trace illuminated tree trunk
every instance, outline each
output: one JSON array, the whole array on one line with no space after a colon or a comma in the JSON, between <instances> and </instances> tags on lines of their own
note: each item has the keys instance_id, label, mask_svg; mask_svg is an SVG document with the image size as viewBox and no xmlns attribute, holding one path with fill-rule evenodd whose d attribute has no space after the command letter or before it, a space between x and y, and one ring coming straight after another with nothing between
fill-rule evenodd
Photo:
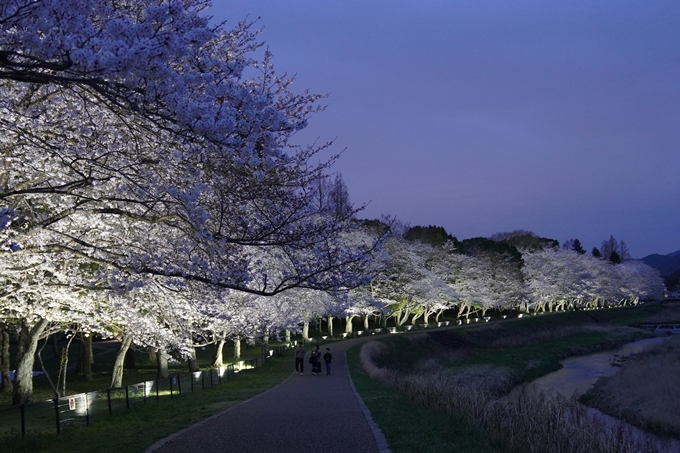
<instances>
[{"instance_id":1,"label":"illuminated tree trunk","mask_svg":"<svg viewBox=\"0 0 680 453\"><path fill-rule=\"evenodd\" d=\"M169 369L168 364L169 356L168 352L164 350L158 349L157 354L158 359L157 362L157 379L164 379L169 377Z\"/></svg>"},{"instance_id":2,"label":"illuminated tree trunk","mask_svg":"<svg viewBox=\"0 0 680 453\"><path fill-rule=\"evenodd\" d=\"M303 323L303 325L302 336L304 340L308 340L309 338L309 321L307 320L306 319Z\"/></svg>"},{"instance_id":3,"label":"illuminated tree trunk","mask_svg":"<svg viewBox=\"0 0 680 453\"><path fill-rule=\"evenodd\" d=\"M119 350L116 356L114 363L112 374L112 378L110 388L115 388L122 387L123 377L124 371L125 357L130 346L132 342L131 337L125 336L122 342Z\"/></svg>"},{"instance_id":4,"label":"illuminated tree trunk","mask_svg":"<svg viewBox=\"0 0 680 453\"><path fill-rule=\"evenodd\" d=\"M329 336L333 336L333 316L330 316L330 314L327 318L328 330L328 334Z\"/></svg>"},{"instance_id":5,"label":"illuminated tree trunk","mask_svg":"<svg viewBox=\"0 0 680 453\"><path fill-rule=\"evenodd\" d=\"M18 334L18 348L16 356L16 369L13 389L12 404L17 405L29 403L33 401L33 369L38 341L49 323L46 319L41 319L31 327L23 319L21 331Z\"/></svg>"},{"instance_id":6,"label":"illuminated tree trunk","mask_svg":"<svg viewBox=\"0 0 680 453\"><path fill-rule=\"evenodd\" d=\"M241 341L239 336L236 336L233 341L234 343L234 351L233 358L236 359L240 359L241 357Z\"/></svg>"},{"instance_id":7,"label":"illuminated tree trunk","mask_svg":"<svg viewBox=\"0 0 680 453\"><path fill-rule=\"evenodd\" d=\"M155 364L157 364L157 354L155 349L153 348L149 348L148 353L150 363Z\"/></svg>"},{"instance_id":8,"label":"illuminated tree trunk","mask_svg":"<svg viewBox=\"0 0 680 453\"><path fill-rule=\"evenodd\" d=\"M213 363L214 368L215 367L221 367L224 365L223 358L223 349L226 342L226 340L225 339L221 339L216 343L215 355Z\"/></svg>"},{"instance_id":9,"label":"illuminated tree trunk","mask_svg":"<svg viewBox=\"0 0 680 453\"><path fill-rule=\"evenodd\" d=\"M353 315L351 316L347 316L346 319L345 329L345 333L350 333L353 331L352 328L352 321L355 316Z\"/></svg>"},{"instance_id":10,"label":"illuminated tree trunk","mask_svg":"<svg viewBox=\"0 0 680 453\"><path fill-rule=\"evenodd\" d=\"M397 326L401 326L405 324L408 319L410 315L410 310L406 309L408 310L398 310L394 315L396 323Z\"/></svg>"},{"instance_id":11,"label":"illuminated tree trunk","mask_svg":"<svg viewBox=\"0 0 680 453\"><path fill-rule=\"evenodd\" d=\"M195 348L192 348L190 357L187 360L190 373L191 372L196 372L200 371L200 368L197 359L196 351Z\"/></svg>"},{"instance_id":12,"label":"illuminated tree trunk","mask_svg":"<svg viewBox=\"0 0 680 453\"><path fill-rule=\"evenodd\" d=\"M436 315L435 318L435 322L439 322L442 314L443 314L445 310L443 309L439 309L441 310L438 310Z\"/></svg>"},{"instance_id":13,"label":"illuminated tree trunk","mask_svg":"<svg viewBox=\"0 0 680 453\"><path fill-rule=\"evenodd\" d=\"M429 318L431 314L432 313L428 310L426 310L423 315L423 323L428 324L429 324Z\"/></svg>"}]
</instances>

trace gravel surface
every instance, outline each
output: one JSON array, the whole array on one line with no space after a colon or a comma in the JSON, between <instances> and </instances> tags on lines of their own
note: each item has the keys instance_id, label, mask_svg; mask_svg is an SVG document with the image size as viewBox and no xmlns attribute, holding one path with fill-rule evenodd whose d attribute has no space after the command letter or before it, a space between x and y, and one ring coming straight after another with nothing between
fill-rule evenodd
<instances>
[{"instance_id":1,"label":"gravel surface","mask_svg":"<svg viewBox=\"0 0 680 453\"><path fill-rule=\"evenodd\" d=\"M306 359L304 375L293 374L279 386L162 440L151 446L146 453L255 452L284 453L288 452L369 453L388 453L389 449L379 428L372 420L368 411L355 390L348 373L345 351L363 338L319 345L323 355L327 346L333 355L332 375L328 376L322 363L322 375L312 376L311 366ZM294 357L290 356L292 371L294 368Z\"/></svg>"}]
</instances>

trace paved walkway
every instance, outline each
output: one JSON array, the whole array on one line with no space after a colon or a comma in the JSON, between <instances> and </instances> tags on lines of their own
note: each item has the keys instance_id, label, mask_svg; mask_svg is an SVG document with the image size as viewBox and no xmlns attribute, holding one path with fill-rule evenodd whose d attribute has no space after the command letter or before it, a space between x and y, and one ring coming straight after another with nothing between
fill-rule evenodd
<instances>
[{"instance_id":1,"label":"paved walkway","mask_svg":"<svg viewBox=\"0 0 680 453\"><path fill-rule=\"evenodd\" d=\"M280 385L268 391L162 440L151 446L146 453L256 452L261 453L313 452L336 453L390 453L381 430L372 420L369 412L356 392L349 376L345 353L348 348L367 339L359 338L319 345L323 355L327 346L333 355L333 374L327 377L324 364L321 375L315 376L311 375L311 365L305 360L305 373L301 376L294 374ZM291 370L294 370L294 356L290 354Z\"/></svg>"}]
</instances>

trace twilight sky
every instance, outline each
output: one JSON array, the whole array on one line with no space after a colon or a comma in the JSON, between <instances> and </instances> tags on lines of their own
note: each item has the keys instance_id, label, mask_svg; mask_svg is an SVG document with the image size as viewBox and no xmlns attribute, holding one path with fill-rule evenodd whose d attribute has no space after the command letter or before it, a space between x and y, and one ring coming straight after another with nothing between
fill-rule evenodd
<instances>
[{"instance_id":1,"label":"twilight sky","mask_svg":"<svg viewBox=\"0 0 680 453\"><path fill-rule=\"evenodd\" d=\"M521 229L561 241L577 237L589 251L611 235L626 242L635 259L653 253L666 254L680 249L680 1L577 0L561 1L353 0L216 0L211 15L232 25L247 16L258 21L279 73L296 74L295 90L329 94L327 111L315 115L299 138L305 143L335 139L334 152L345 150L334 170L341 172L354 204L370 203L360 217L375 218L386 213L412 225L437 225L461 239Z\"/></svg>"}]
</instances>

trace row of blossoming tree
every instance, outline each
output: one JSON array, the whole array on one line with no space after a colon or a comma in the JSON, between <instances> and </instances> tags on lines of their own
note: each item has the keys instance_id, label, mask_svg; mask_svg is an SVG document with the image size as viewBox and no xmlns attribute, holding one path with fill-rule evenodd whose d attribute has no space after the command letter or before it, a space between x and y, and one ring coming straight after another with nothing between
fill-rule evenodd
<instances>
[{"instance_id":1,"label":"row of blossoming tree","mask_svg":"<svg viewBox=\"0 0 680 453\"><path fill-rule=\"evenodd\" d=\"M638 260L627 260L619 263L575 251L568 247L560 247L557 241L539 237L530 232L522 231L499 234L492 238L476 238L459 241L454 237L447 235L442 227L415 227L403 234L395 234L387 240L373 264L374 270L370 285L350 292L355 301L344 313L347 331L351 330L353 318L362 317L366 328L371 317L381 319L384 326L390 317L395 325L426 323L434 316L437 321L445 311L451 311L456 318L485 317L488 310L494 310L496 314L533 313L632 305L642 300L661 300L665 288L657 270ZM430 231L429 237L419 238L418 229Z\"/></svg>"},{"instance_id":2,"label":"row of blossoming tree","mask_svg":"<svg viewBox=\"0 0 680 453\"><path fill-rule=\"evenodd\" d=\"M162 363L170 351L192 359L194 346L294 326L316 293L362 285L369 256L379 240L350 241L356 209L321 209L317 195L335 158L311 164L328 145L308 147L293 145L291 140L319 107L319 96L291 91L291 79L274 71L271 54L259 43L252 23L212 24L205 10L211 5L205 0L125 0L107 3L99 0L1 0L0 5L0 322L3 382L9 385L9 335L17 339L13 403L31 402L34 359L39 340L57 332L81 333L85 341L95 335L121 341L111 386L121 385L124 353L132 346L153 349Z\"/></svg>"}]
</instances>

